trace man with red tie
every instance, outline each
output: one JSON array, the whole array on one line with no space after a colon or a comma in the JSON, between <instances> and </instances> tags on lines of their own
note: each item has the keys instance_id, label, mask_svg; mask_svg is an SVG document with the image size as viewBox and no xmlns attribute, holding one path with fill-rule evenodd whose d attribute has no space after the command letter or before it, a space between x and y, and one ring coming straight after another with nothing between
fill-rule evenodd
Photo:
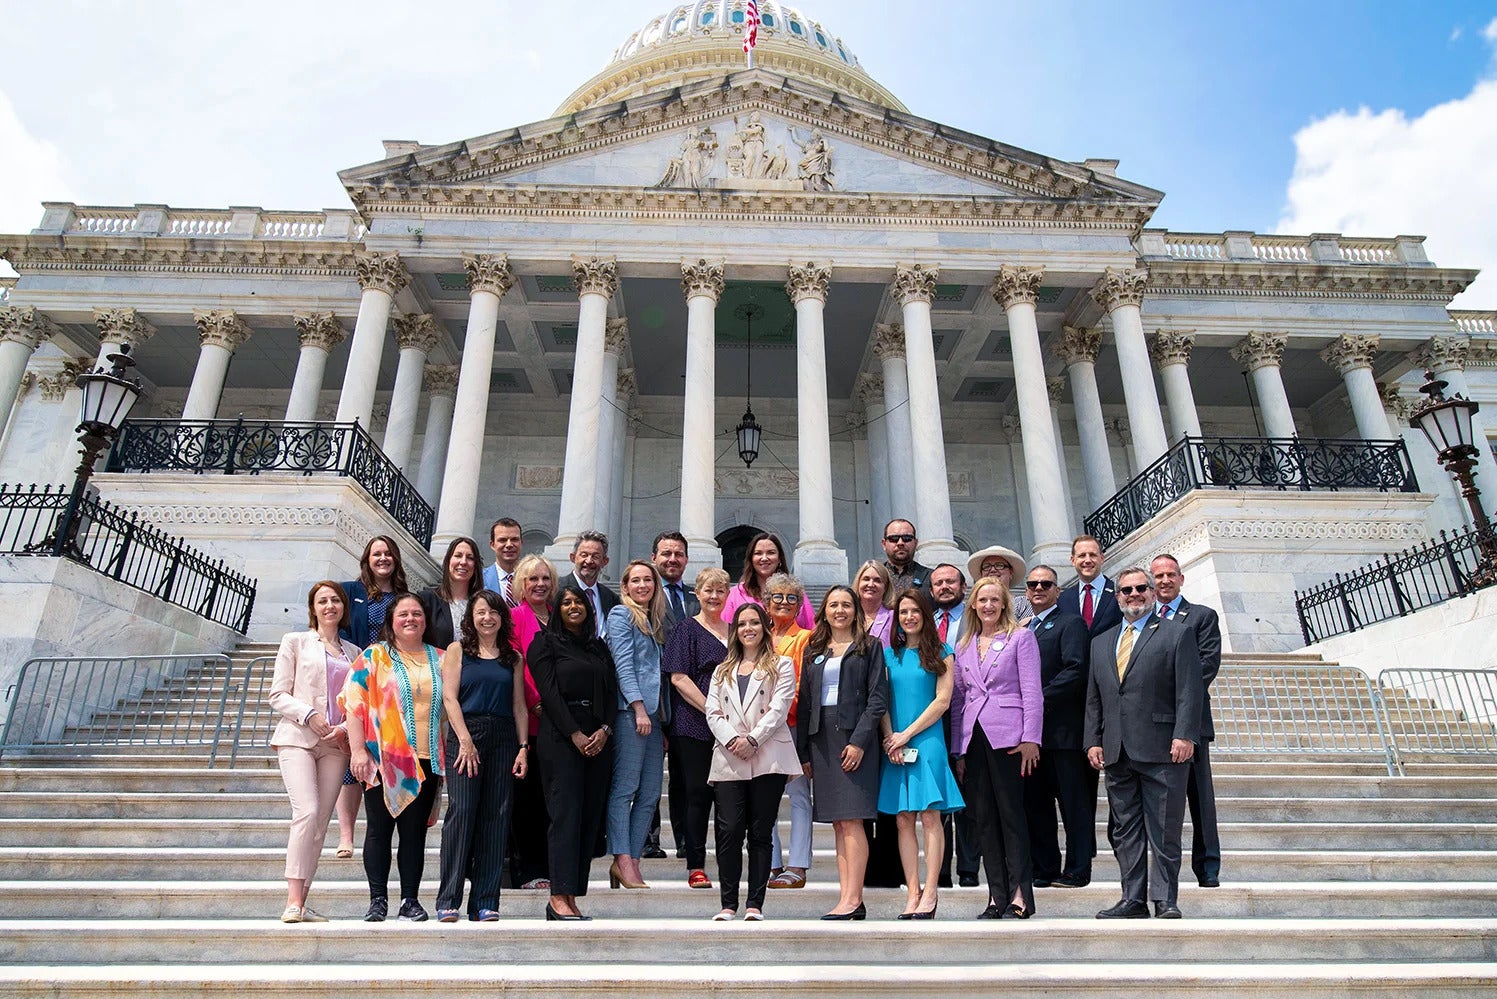
<instances>
[{"instance_id":1,"label":"man with red tie","mask_svg":"<svg viewBox=\"0 0 1497 999\"><path fill-rule=\"evenodd\" d=\"M1112 582L1102 575L1102 553L1100 544L1095 537L1082 534L1072 541L1070 561L1077 574L1077 582L1062 590L1057 606L1061 612L1080 615L1087 624L1089 636L1093 638L1122 622L1123 616L1119 607Z\"/></svg>"}]
</instances>

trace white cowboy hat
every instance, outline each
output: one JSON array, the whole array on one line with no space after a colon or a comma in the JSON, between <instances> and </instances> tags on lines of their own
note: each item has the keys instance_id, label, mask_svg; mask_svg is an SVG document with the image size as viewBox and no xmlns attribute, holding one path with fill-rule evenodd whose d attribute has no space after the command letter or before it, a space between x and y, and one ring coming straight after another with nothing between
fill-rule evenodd
<instances>
[{"instance_id":1,"label":"white cowboy hat","mask_svg":"<svg viewBox=\"0 0 1497 999\"><path fill-rule=\"evenodd\" d=\"M974 553L968 560L968 571L970 579L974 582L981 577L980 569L983 562L990 558L997 557L1006 560L1013 569L1012 581L1016 582L1024 580L1027 575L1027 566L1023 557L1011 549L998 545L993 545Z\"/></svg>"}]
</instances>

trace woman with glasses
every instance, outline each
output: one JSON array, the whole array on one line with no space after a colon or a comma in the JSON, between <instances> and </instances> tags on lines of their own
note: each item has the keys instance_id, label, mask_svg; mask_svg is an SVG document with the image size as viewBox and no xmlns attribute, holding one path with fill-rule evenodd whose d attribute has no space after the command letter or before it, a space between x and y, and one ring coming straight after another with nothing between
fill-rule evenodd
<instances>
[{"instance_id":1,"label":"woman with glasses","mask_svg":"<svg viewBox=\"0 0 1497 999\"><path fill-rule=\"evenodd\" d=\"M796 889L805 887L807 873L812 861L812 810L809 778L797 774L786 783L791 811L790 852L789 865L783 864L784 852L776 822L772 832L772 855L775 859L768 887L774 889ZM802 666L802 653L812 633L798 624L797 619L802 608L808 605L803 585L795 576L778 572L766 581L764 591L772 627L771 635L776 652L792 661L795 671L797 690ZM791 736L795 737L797 719L796 702L792 700L788 720Z\"/></svg>"},{"instance_id":2,"label":"woman with glasses","mask_svg":"<svg viewBox=\"0 0 1497 999\"><path fill-rule=\"evenodd\" d=\"M1026 562L1017 552L1000 545L993 545L974 553L968 560L968 577L974 581L986 578L994 578L1010 593L1012 600L1012 609L1014 620L1022 625L1033 613L1033 609L1024 595L1013 595L1012 590L1016 581L1025 579L1027 570Z\"/></svg>"}]
</instances>

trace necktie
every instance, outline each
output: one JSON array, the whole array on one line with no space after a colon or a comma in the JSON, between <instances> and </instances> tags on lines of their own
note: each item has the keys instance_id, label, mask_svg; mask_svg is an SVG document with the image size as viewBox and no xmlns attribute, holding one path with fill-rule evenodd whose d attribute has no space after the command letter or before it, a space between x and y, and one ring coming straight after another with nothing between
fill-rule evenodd
<instances>
[{"instance_id":1,"label":"necktie","mask_svg":"<svg viewBox=\"0 0 1497 999\"><path fill-rule=\"evenodd\" d=\"M512 587L513 574L506 574L503 580L502 587L502 594L507 605L511 607L515 606L515 602Z\"/></svg>"},{"instance_id":2,"label":"necktie","mask_svg":"<svg viewBox=\"0 0 1497 999\"><path fill-rule=\"evenodd\" d=\"M949 611L943 610L940 611L941 618L939 622L938 630L940 639L943 643L947 641L947 637L949 624Z\"/></svg>"},{"instance_id":3,"label":"necktie","mask_svg":"<svg viewBox=\"0 0 1497 999\"><path fill-rule=\"evenodd\" d=\"M1038 631L1041 623L1041 618L1034 616L1029 623L1029 630L1036 632Z\"/></svg>"},{"instance_id":4,"label":"necktie","mask_svg":"<svg viewBox=\"0 0 1497 999\"><path fill-rule=\"evenodd\" d=\"M1116 666L1119 682L1121 682L1128 665L1137 632L1133 625L1125 625L1116 653Z\"/></svg>"},{"instance_id":5,"label":"necktie","mask_svg":"<svg viewBox=\"0 0 1497 999\"><path fill-rule=\"evenodd\" d=\"M684 620L687 615L685 610L683 598L681 594L681 588L679 583L668 584L668 590L670 597L670 602L675 616L679 619Z\"/></svg>"},{"instance_id":6,"label":"necktie","mask_svg":"<svg viewBox=\"0 0 1497 999\"><path fill-rule=\"evenodd\" d=\"M1170 615L1170 608L1168 604L1161 604L1158 611L1158 616L1162 619L1168 619Z\"/></svg>"},{"instance_id":7,"label":"necktie","mask_svg":"<svg viewBox=\"0 0 1497 999\"><path fill-rule=\"evenodd\" d=\"M1092 624L1094 613L1093 591L1090 584L1085 584L1085 590L1081 612L1083 619L1089 628Z\"/></svg>"},{"instance_id":8,"label":"necktie","mask_svg":"<svg viewBox=\"0 0 1497 999\"><path fill-rule=\"evenodd\" d=\"M606 624L603 616L599 598L596 589L592 587L588 587L586 591L593 608L599 636L606 634Z\"/></svg>"}]
</instances>

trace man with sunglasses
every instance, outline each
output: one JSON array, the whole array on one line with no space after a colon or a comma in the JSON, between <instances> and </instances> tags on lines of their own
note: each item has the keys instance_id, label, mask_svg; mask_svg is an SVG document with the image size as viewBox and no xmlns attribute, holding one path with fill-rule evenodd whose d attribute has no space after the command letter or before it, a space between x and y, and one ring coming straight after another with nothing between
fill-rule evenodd
<instances>
[{"instance_id":1,"label":"man with sunglasses","mask_svg":"<svg viewBox=\"0 0 1497 999\"><path fill-rule=\"evenodd\" d=\"M893 592L897 593L906 588L920 589L930 596L929 579L931 570L917 562L914 557L919 541L913 522L903 519L893 519L887 523L883 533L882 542L886 557L885 565L893 578Z\"/></svg>"},{"instance_id":2,"label":"man with sunglasses","mask_svg":"<svg viewBox=\"0 0 1497 999\"><path fill-rule=\"evenodd\" d=\"M1092 639L1083 741L1092 767L1104 772L1112 818L1113 850L1121 871L1122 897L1118 903L1097 913L1099 919L1150 917L1147 900L1152 898L1157 918L1180 918L1178 884L1189 765L1199 735L1205 686L1195 635L1186 625L1158 617L1151 579L1146 570L1133 566L1118 575L1115 586L1123 623Z\"/></svg>"},{"instance_id":3,"label":"man with sunglasses","mask_svg":"<svg viewBox=\"0 0 1497 999\"><path fill-rule=\"evenodd\" d=\"M1060 591L1056 571L1048 565L1038 565L1028 573L1025 585L1033 615L1026 625L1035 635L1039 646L1044 706L1040 762L1023 785L1031 848L1035 887L1084 887L1090 882L1096 845L1095 831L1098 772L1088 764L1082 739L1085 716L1090 640L1085 622L1079 615L1063 612L1057 608ZM1064 867L1059 846L1056 818L1057 805L1065 832L1066 850Z\"/></svg>"}]
</instances>

